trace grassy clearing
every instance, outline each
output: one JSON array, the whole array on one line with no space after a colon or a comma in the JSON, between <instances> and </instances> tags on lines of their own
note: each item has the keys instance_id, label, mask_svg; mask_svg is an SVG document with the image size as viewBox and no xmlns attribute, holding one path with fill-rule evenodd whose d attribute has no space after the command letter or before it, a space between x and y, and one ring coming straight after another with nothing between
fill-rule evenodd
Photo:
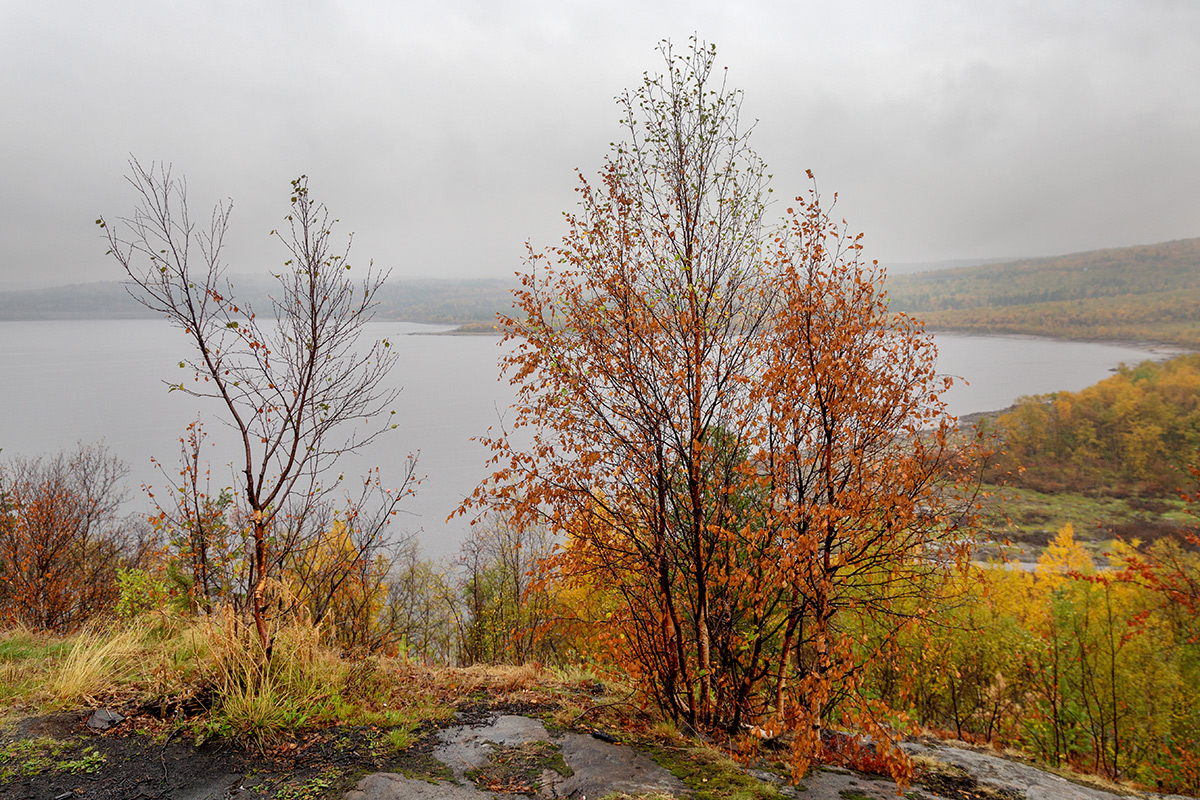
<instances>
[{"instance_id":1,"label":"grassy clearing","mask_svg":"<svg viewBox=\"0 0 1200 800\"><path fill-rule=\"evenodd\" d=\"M22 627L17 627L0 633L0 663L11 663L33 661L43 661L61 654L68 647L67 643L49 635L34 632Z\"/></svg>"},{"instance_id":2,"label":"grassy clearing","mask_svg":"<svg viewBox=\"0 0 1200 800\"><path fill-rule=\"evenodd\" d=\"M1134 497L1121 498L1070 493L1042 493L1020 487L984 487L994 494L987 522L996 536L1008 538L1013 544L1035 555L1048 544L1058 530L1069 523L1073 525L1077 539L1098 555L1108 548L1117 533L1127 540L1139 537L1143 541L1151 541L1174 529L1195 525L1195 517L1188 513L1187 504L1177 498L1146 499Z\"/></svg>"},{"instance_id":3,"label":"grassy clearing","mask_svg":"<svg viewBox=\"0 0 1200 800\"><path fill-rule=\"evenodd\" d=\"M231 738L262 746L331 724L367 726L380 731L379 738L391 752L409 748L423 723L448 719L461 699L478 694L496 702L555 708L561 697L582 697L570 716L583 711L591 693L604 687L590 672L576 669L560 673L536 665L428 669L397 659L368 656L349 659L321 644L321 630L300 620L278 629L271 659L266 659L253 629L231 614L218 614L206 619L188 619L166 614L154 614L106 627L94 627L64 638L18 630L0 633L0 713L30 715L83 708L112 707L140 716L135 726L146 726L149 714L167 716L169 724L184 725L193 739Z\"/></svg>"},{"instance_id":4,"label":"grassy clearing","mask_svg":"<svg viewBox=\"0 0 1200 800\"><path fill-rule=\"evenodd\" d=\"M49 663L60 658L69 647L69 643L54 637L33 632L23 628L16 628L0 633L0 709L8 709L18 704L32 692L44 676Z\"/></svg>"},{"instance_id":5,"label":"grassy clearing","mask_svg":"<svg viewBox=\"0 0 1200 800\"><path fill-rule=\"evenodd\" d=\"M350 660L321 644L318 627L300 622L279 629L271 659L266 659L253 631L229 614L204 620L187 620L161 615L104 629L94 628L61 639L16 630L0 636L0 711L27 715L84 707L155 708L188 727L197 740L227 736L260 746L332 723L386 727L397 750L423 721L448 718L460 688L439 673L397 661L367 657Z\"/></svg>"}]
</instances>

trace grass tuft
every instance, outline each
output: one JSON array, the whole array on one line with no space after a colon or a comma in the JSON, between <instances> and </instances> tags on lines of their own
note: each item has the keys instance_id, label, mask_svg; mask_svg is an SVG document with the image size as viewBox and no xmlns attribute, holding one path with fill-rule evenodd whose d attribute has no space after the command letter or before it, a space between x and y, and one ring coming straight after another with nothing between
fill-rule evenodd
<instances>
[{"instance_id":1,"label":"grass tuft","mask_svg":"<svg viewBox=\"0 0 1200 800\"><path fill-rule=\"evenodd\" d=\"M298 620L278 630L270 659L266 657L256 632L228 611L199 627L198 635L203 639L200 649L208 653L203 679L212 686L218 700L211 717L201 729L202 737L213 734L234 735L260 745L279 739L285 732L300 730L337 719L339 712L353 711L354 704L346 702L340 693L352 668L333 651L321 645L319 628L306 620Z\"/></svg>"},{"instance_id":2,"label":"grass tuft","mask_svg":"<svg viewBox=\"0 0 1200 800\"><path fill-rule=\"evenodd\" d=\"M101 697L112 694L123 680L128 678L143 650L142 643L146 632L143 626L135 624L128 627L111 631L88 629L78 634L62 661L53 669L45 686L45 691L55 707L70 707L82 704L99 705Z\"/></svg>"},{"instance_id":3,"label":"grass tuft","mask_svg":"<svg viewBox=\"0 0 1200 800\"><path fill-rule=\"evenodd\" d=\"M384 740L390 750L394 752L399 752L407 749L413 743L412 729L406 726L393 728L384 735Z\"/></svg>"}]
</instances>

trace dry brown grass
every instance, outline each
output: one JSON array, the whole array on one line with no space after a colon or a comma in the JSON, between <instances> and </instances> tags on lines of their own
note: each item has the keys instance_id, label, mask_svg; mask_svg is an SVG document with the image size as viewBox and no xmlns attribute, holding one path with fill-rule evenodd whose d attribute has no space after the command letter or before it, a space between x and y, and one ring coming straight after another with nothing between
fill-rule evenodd
<instances>
[{"instance_id":1,"label":"dry brown grass","mask_svg":"<svg viewBox=\"0 0 1200 800\"><path fill-rule=\"evenodd\" d=\"M205 708L188 722L197 738L232 737L263 744L294 732L339 722L415 730L424 721L450 718L454 708L473 695L486 694L489 702L516 703L562 710L556 716L568 724L586 714L587 724L617 729L626 711L620 697L600 692L621 689L580 670L549 670L538 664L437 668L380 656L341 657L341 653L322 644L321 630L305 618L278 621L271 659L267 659L253 627L227 609L201 619L155 614L63 638L12 630L0 635L0 713L20 707L22 711L151 702L156 706L179 707L196 698Z\"/></svg>"},{"instance_id":2,"label":"dry brown grass","mask_svg":"<svg viewBox=\"0 0 1200 800\"><path fill-rule=\"evenodd\" d=\"M532 691L544 687L548 674L540 664L525 664L527 665L493 667L488 676L489 688L494 691L505 692Z\"/></svg>"},{"instance_id":3,"label":"dry brown grass","mask_svg":"<svg viewBox=\"0 0 1200 800\"><path fill-rule=\"evenodd\" d=\"M341 721L357 724L418 725L422 720L450 715L446 702L459 695L435 670L417 670L397 660L367 657L343 660L338 651L322 644L320 628L304 618L281 622L276 628L272 657L268 660L254 629L228 610L200 620L154 615L106 628L93 628L67 638L43 636L25 631L0 633L0 713L21 709L22 713L129 702L177 703L202 695L208 710L191 720L198 738L231 736L262 744L295 731Z\"/></svg>"},{"instance_id":4,"label":"dry brown grass","mask_svg":"<svg viewBox=\"0 0 1200 800\"><path fill-rule=\"evenodd\" d=\"M1057 775L1075 784L1090 788L1099 790L1118 795L1131 796L1144 796L1143 791L1148 787L1141 786L1132 781L1113 781L1100 774L1083 772L1078 772L1074 770L1047 766L1038 767ZM1032 760L1028 755L1023 760Z\"/></svg>"},{"instance_id":5,"label":"dry brown grass","mask_svg":"<svg viewBox=\"0 0 1200 800\"><path fill-rule=\"evenodd\" d=\"M577 723L585 711L586 705L577 701L567 699L563 699L558 706L552 713L552 718L555 724L565 728L569 728Z\"/></svg>"},{"instance_id":6,"label":"dry brown grass","mask_svg":"<svg viewBox=\"0 0 1200 800\"><path fill-rule=\"evenodd\" d=\"M133 624L113 631L99 628L86 629L75 636L64 658L51 669L42 692L53 707L67 707L85 704L94 706L101 704L102 699L118 694L123 687L136 680L147 656L146 639L147 628L141 624Z\"/></svg>"},{"instance_id":7,"label":"dry brown grass","mask_svg":"<svg viewBox=\"0 0 1200 800\"><path fill-rule=\"evenodd\" d=\"M684 738L675 723L669 720L661 720L650 724L645 735L661 743L676 743Z\"/></svg>"},{"instance_id":8,"label":"dry brown grass","mask_svg":"<svg viewBox=\"0 0 1200 800\"><path fill-rule=\"evenodd\" d=\"M545 686L550 676L539 664L530 664L518 666L508 665L489 665L477 664L463 668L449 668L442 670L448 678L456 682L468 691L486 690L493 692L508 693L534 690Z\"/></svg>"}]
</instances>

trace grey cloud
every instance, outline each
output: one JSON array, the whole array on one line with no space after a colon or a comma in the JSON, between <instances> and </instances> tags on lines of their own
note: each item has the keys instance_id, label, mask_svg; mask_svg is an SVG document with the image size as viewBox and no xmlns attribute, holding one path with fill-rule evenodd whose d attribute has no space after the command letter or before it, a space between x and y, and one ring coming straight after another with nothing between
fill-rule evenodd
<instances>
[{"instance_id":1,"label":"grey cloud","mask_svg":"<svg viewBox=\"0 0 1200 800\"><path fill-rule=\"evenodd\" d=\"M665 36L682 45L693 31L717 44L732 84L746 90L746 115L760 119L755 145L772 168L779 197L804 191L809 167L854 227L865 230L871 254L886 261L1050 253L1198 235L1200 195L1195 186L1200 99L1191 84L1200 70L1200 6L1182 2L956 2L746 3L524 2L206 4L72 4L51 1L0 3L0 103L9 122L0 127L0 286L49 284L114 277L90 221L99 213L119 215L133 203L121 179L127 155L169 161L187 178L198 209L227 196L236 201L231 253L241 264L269 266L279 257L265 234L285 210L287 182L301 172L356 237L356 251L404 275L506 275L519 265L525 239L550 245L562 234L561 211L573 205L574 168L593 174L619 130L612 97L661 65L653 44Z\"/></svg>"}]
</instances>

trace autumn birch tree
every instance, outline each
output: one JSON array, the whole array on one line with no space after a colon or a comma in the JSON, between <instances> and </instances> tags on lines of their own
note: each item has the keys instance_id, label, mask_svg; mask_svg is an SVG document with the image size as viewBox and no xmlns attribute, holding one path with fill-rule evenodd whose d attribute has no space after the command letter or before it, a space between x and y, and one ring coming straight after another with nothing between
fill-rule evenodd
<instances>
[{"instance_id":1,"label":"autumn birch tree","mask_svg":"<svg viewBox=\"0 0 1200 800\"><path fill-rule=\"evenodd\" d=\"M618 584L631 614L643 623L647 660L645 676L669 715L704 724L713 719L712 609L709 591L725 507L742 477L728 464L745 448L746 376L753 371L767 315L766 277L758 251L767 179L739 121L741 94L728 89L713 68L713 49L696 46L687 57L662 46L669 70L619 99L627 140L612 153L596 187L580 176L580 212L568 216L570 231L559 248L529 255L529 269L515 298L521 316L505 320L517 348L504 363L520 391L514 426L533 430L533 448L519 451L505 437L491 441L499 468L492 487L481 487L476 499L502 508L526 526L545 516L558 531L601 520L606 533L582 534L598 570L616 573L638 572L645 582Z\"/></svg>"},{"instance_id":2,"label":"autumn birch tree","mask_svg":"<svg viewBox=\"0 0 1200 800\"><path fill-rule=\"evenodd\" d=\"M389 405L397 393L382 384L397 356L386 339L360 349L359 334L373 315L375 294L387 276L368 266L360 284L350 278L349 241L338 250L332 233L336 220L309 195L306 177L293 181L285 228L272 232L288 253L265 319L234 299L232 287L226 279L223 249L231 205L219 204L203 226L190 217L185 185L164 166L145 168L134 160L128 180L140 200L132 216L109 223L100 219L112 253L132 282L131 295L148 308L161 314L191 342L193 355L180 364L190 368L191 377L170 388L217 403L237 445L242 511L252 535L250 608L258 635L269 656L271 641L267 617L268 585L273 569L296 556L298 549L318 544L304 532L321 500L337 481L322 486L321 478L340 455L364 447L391 424ZM374 477L363 481L365 495L378 488L380 506L390 513L412 480L412 461L397 490L385 490ZM371 525L372 545L378 544L383 526ZM359 557L370 561L372 547L366 547Z\"/></svg>"},{"instance_id":3,"label":"autumn birch tree","mask_svg":"<svg viewBox=\"0 0 1200 800\"><path fill-rule=\"evenodd\" d=\"M496 472L465 505L501 511L519 525L547 524L565 540L552 565L569 584L610 594L612 611L596 629L664 714L692 726L732 731L768 719L807 731L799 740L810 755L840 680L853 680L855 662L836 619L846 609L886 612L889 596L926 590L939 560L955 561L959 518L950 513L945 480L951 424L938 397L947 385L934 371L932 342L915 322L889 314L877 271L859 262L860 243L832 221L815 196L774 227L764 224L768 178L740 119L741 97L714 68L714 48L697 43L683 56L662 44L666 69L619 98L624 131L595 184L580 176L578 211L567 215L568 232L559 246L530 254L512 316L503 320L512 349L501 361L518 393L511 428L489 439Z\"/></svg>"},{"instance_id":4,"label":"autumn birch tree","mask_svg":"<svg viewBox=\"0 0 1200 800\"><path fill-rule=\"evenodd\" d=\"M814 188L806 198L797 198L776 238L771 259L779 289L763 369L752 385L765 417L757 454L769 509L762 527L770 533L774 583L789 589L781 604L786 621L778 646L766 648L777 661L769 670L774 678L774 722L797 730L797 752L801 762L820 747L820 733L833 699L842 699L841 718L872 733L878 743L892 740L880 725L881 713L856 692L865 658L849 630L869 618L875 631L886 631L872 657L880 658L903 627L924 622L952 592L952 575L967 566L981 449L973 439L961 436L941 397L952 381L936 372L936 347L918 321L890 312L879 266L861 259L861 235L848 234L845 223L834 218Z\"/></svg>"},{"instance_id":5,"label":"autumn birch tree","mask_svg":"<svg viewBox=\"0 0 1200 800\"><path fill-rule=\"evenodd\" d=\"M145 555L145 548L139 547L129 520L120 520L118 510L125 497L120 485L129 470L102 445L79 445L76 450L45 457L7 459L0 463L0 623L22 625L35 630L74 631L91 618L111 611L117 600L116 573L122 567L136 567Z\"/></svg>"}]
</instances>

